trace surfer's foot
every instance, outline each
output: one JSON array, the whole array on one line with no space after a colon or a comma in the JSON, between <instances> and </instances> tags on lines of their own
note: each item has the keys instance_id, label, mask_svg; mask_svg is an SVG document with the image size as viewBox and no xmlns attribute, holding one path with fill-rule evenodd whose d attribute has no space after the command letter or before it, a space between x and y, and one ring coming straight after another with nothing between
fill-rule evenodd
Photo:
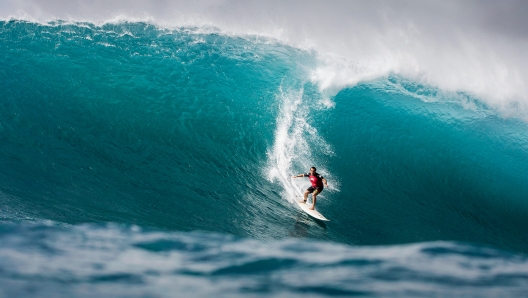
<instances>
[{"instance_id":1,"label":"surfer's foot","mask_svg":"<svg viewBox=\"0 0 528 298\"><path fill-rule=\"evenodd\" d=\"M314 206L312 205L313 206L309 207L310 210L314 210Z\"/></svg>"},{"instance_id":2,"label":"surfer's foot","mask_svg":"<svg viewBox=\"0 0 528 298\"><path fill-rule=\"evenodd\" d=\"M302 203L306 203L306 200L301 200L298 202Z\"/></svg>"}]
</instances>

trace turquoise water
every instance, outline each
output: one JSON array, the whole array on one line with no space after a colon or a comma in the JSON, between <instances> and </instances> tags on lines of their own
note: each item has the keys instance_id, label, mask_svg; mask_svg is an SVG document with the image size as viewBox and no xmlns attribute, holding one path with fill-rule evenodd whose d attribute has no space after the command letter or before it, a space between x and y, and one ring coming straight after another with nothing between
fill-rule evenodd
<instances>
[{"instance_id":1,"label":"turquoise water","mask_svg":"<svg viewBox=\"0 0 528 298\"><path fill-rule=\"evenodd\" d=\"M225 291L226 295L412 295L480 293L484 295L517 294L527 287L526 263L528 222L528 132L526 122L502 117L466 93L446 93L393 75L349 87L328 98L309 77L320 62L315 54L259 37L226 35L215 29L194 27L167 29L144 23L123 23L98 26L88 23L38 23L10 21L0 23L0 200L1 204L0 295L39 295L60 283L66 286L53 291L59 296L86 296L93 291L108 295L166 295L158 290L194 291L199 297ZM332 221L319 223L297 210L292 200L309 183L300 179L291 182L289 176L307 171L315 165L331 185L319 197L316 208ZM295 278L313 269L327 275L324 286L313 281L301 286ZM184 282L168 285L169 280L190 280L189 289ZM139 292L129 292L128 284L135 284ZM422 267L428 263L436 264L429 272ZM97 265L112 258L110 266ZM34 256L34 263L25 263L28 256ZM90 256L86 264L78 255ZM336 259L324 259L337 253Z\"/></svg>"}]
</instances>

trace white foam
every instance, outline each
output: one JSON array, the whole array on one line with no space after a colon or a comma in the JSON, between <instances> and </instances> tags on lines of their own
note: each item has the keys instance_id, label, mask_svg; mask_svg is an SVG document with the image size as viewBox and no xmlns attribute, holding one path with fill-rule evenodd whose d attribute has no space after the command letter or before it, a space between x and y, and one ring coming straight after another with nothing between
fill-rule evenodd
<instances>
[{"instance_id":1,"label":"white foam","mask_svg":"<svg viewBox=\"0 0 528 298\"><path fill-rule=\"evenodd\" d=\"M308 184L307 180L293 181L290 176L308 172L310 167L315 166L318 168L318 172L324 174L330 182L330 189L337 190L337 181L332 181L332 176L325 168L321 158L325 156L329 156L334 154L330 145L319 135L317 130L308 123L309 114L320 105L307 102L303 97L303 90L291 91L287 91L280 89L276 99L280 102L280 109L278 115L273 148L268 153L268 167L267 172L269 181L278 181L283 187L285 191L284 196L291 202L302 194L300 189Z\"/></svg>"}]
</instances>

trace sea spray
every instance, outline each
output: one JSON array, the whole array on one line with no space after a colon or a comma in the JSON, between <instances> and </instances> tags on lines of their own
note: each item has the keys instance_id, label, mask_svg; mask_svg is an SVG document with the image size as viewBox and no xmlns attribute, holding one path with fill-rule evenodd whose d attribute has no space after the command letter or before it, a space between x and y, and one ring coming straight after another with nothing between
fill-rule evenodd
<instances>
[{"instance_id":1,"label":"sea spray","mask_svg":"<svg viewBox=\"0 0 528 298\"><path fill-rule=\"evenodd\" d=\"M315 166L318 168L318 172L323 174L330 180L331 175L325 168L323 161L325 157L333 155L332 147L319 135L317 129L310 124L309 121L317 122L309 112L321 107L322 102L318 102L318 97L314 98L314 94L307 92L303 89L295 91L286 91L281 88L278 93L279 109L273 147L268 153L268 179L280 182L285 191L284 195L289 202L292 202L302 195L300 185L306 185L306 183L293 181L290 177L299 173L306 173L310 167ZM332 181L333 185L332 189L336 189L337 181Z\"/></svg>"}]
</instances>

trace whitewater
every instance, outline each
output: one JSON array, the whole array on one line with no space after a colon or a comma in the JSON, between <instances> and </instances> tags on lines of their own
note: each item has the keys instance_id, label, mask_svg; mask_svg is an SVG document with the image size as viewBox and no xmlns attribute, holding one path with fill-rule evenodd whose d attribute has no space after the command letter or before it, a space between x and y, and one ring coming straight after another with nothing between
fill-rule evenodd
<instances>
[{"instance_id":1,"label":"whitewater","mask_svg":"<svg viewBox=\"0 0 528 298\"><path fill-rule=\"evenodd\" d=\"M493 4L446 2L426 5L413 1L335 2L329 6L318 2L272 1L266 7L254 1L151 2L29 1L0 1L0 297L181 296L211 297L432 296L525 296L528 290L528 139L527 36L518 17L527 6L515 1ZM329 186L318 196L317 209L332 221L324 223L303 214L294 203L310 182L290 176L307 172L312 165L328 180Z\"/></svg>"}]
</instances>

